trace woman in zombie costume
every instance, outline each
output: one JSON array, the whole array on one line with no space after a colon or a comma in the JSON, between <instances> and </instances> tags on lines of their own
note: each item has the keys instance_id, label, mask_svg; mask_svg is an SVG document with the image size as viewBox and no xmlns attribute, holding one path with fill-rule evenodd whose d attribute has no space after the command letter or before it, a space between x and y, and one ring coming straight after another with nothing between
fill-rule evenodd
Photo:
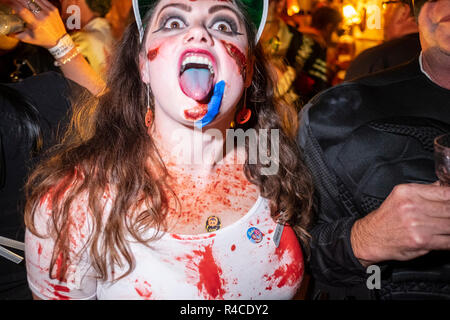
<instances>
[{"instance_id":1,"label":"woman in zombie costume","mask_svg":"<svg viewBox=\"0 0 450 320\"><path fill-rule=\"evenodd\" d=\"M294 139L297 122L294 109L275 100L267 63L256 41L263 28L268 5L267 1L171 1L133 1L136 22L127 27L110 71L107 92L95 101L90 101L75 108L72 124L63 142L33 174L28 183L26 254L29 285L37 299L289 299L295 295L303 279L304 265L301 243L307 249L307 227L311 219L312 183ZM235 145L235 137L245 133L247 142Z\"/></svg>"}]
</instances>

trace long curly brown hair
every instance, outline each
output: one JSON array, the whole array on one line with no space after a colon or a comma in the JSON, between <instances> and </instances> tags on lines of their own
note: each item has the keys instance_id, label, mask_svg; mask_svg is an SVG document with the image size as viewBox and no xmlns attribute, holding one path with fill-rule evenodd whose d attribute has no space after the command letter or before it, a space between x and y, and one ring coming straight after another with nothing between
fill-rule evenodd
<instances>
[{"instance_id":1,"label":"long curly brown hair","mask_svg":"<svg viewBox=\"0 0 450 320\"><path fill-rule=\"evenodd\" d=\"M71 125L61 143L51 150L46 160L41 163L31 175L26 186L27 202L25 213L26 227L35 235L41 237L49 235L39 235L35 223L35 212L43 199L50 199L51 209L51 229L55 244L50 269L50 277L56 277L54 272L58 268L57 277L63 278L73 257L70 252L70 227L72 220L70 209L81 194L88 194L88 209L93 225L85 249L89 250L92 263L102 280L107 280L115 266L123 266L125 261L128 269L122 277L131 272L135 264L128 240L130 236L139 242L148 245L156 238L145 238L145 232L150 228L166 230L166 217L168 210L167 181L168 173L151 136L147 132L145 124L146 104L146 87L141 78L139 66L139 54L143 47L140 41L136 23L132 23L126 30L118 46L109 73L106 94L74 107ZM295 141L298 120L295 109L274 97L274 86L269 65L259 45L254 45L255 31L244 13L250 46L249 55L255 57L253 80L247 91L247 106L252 109L253 119L247 126L256 129L279 129L279 169L276 175L261 174L262 164L248 164L248 155L244 167L244 172L249 181L259 187L261 195L269 200L273 219L281 219L293 227L303 244L303 248L307 251L308 235L306 230L312 219L313 195L312 180ZM115 190L110 210L106 218L101 200L105 190ZM145 203L146 210L127 215L137 208L138 203ZM151 10L146 18L150 19ZM270 133L268 145L270 149Z\"/></svg>"}]
</instances>

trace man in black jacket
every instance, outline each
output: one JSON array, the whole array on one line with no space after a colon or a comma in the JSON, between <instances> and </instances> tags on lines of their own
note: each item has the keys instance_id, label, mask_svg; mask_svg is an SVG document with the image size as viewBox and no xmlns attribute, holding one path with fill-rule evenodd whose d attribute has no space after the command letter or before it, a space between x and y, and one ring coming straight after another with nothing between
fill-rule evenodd
<instances>
[{"instance_id":1,"label":"man in black jacket","mask_svg":"<svg viewBox=\"0 0 450 320\"><path fill-rule=\"evenodd\" d=\"M315 295L335 299L348 298L415 299L450 299L450 188L438 185L433 163L433 138L450 130L450 0L416 3L422 51L421 55L409 64L332 88L312 99L304 109L299 137L300 146L304 149L306 161L314 175L317 191L319 211L315 225L312 230L310 271L315 279L313 289Z\"/></svg>"},{"instance_id":2,"label":"man in black jacket","mask_svg":"<svg viewBox=\"0 0 450 320\"><path fill-rule=\"evenodd\" d=\"M383 15L384 21L384 43L370 48L360 53L352 62L346 71L345 80L350 80L405 63L417 57L421 50L417 24L411 4L411 0L397 0L393 1L385 1L386 8Z\"/></svg>"}]
</instances>

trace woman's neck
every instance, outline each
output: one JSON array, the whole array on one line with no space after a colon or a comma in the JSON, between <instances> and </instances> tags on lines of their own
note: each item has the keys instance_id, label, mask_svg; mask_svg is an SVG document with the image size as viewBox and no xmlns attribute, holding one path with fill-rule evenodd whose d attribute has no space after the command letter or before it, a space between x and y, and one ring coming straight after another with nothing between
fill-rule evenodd
<instances>
[{"instance_id":1,"label":"woman's neck","mask_svg":"<svg viewBox=\"0 0 450 320\"><path fill-rule=\"evenodd\" d=\"M215 123L214 128L207 128L199 129L195 127L189 127L182 124L172 118L163 111L156 109L155 114L154 123L150 132L165 164L169 171L173 173L188 172L193 175L198 176L206 176L214 172L216 167L224 162L224 155L229 158L229 155L224 153L226 145L226 130L230 128L231 117L224 117L219 123Z\"/></svg>"}]
</instances>

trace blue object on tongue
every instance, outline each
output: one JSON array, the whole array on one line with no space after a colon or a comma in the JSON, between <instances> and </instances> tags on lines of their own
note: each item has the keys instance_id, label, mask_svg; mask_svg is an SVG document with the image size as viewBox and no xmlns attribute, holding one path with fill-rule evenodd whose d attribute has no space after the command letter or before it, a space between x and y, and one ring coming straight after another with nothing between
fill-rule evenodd
<instances>
[{"instance_id":1,"label":"blue object on tongue","mask_svg":"<svg viewBox=\"0 0 450 320\"><path fill-rule=\"evenodd\" d=\"M209 103L208 104L208 111L207 113L202 119L195 122L195 126L200 129L212 122L219 112L225 87L225 81L222 80L215 85L212 97Z\"/></svg>"}]
</instances>

